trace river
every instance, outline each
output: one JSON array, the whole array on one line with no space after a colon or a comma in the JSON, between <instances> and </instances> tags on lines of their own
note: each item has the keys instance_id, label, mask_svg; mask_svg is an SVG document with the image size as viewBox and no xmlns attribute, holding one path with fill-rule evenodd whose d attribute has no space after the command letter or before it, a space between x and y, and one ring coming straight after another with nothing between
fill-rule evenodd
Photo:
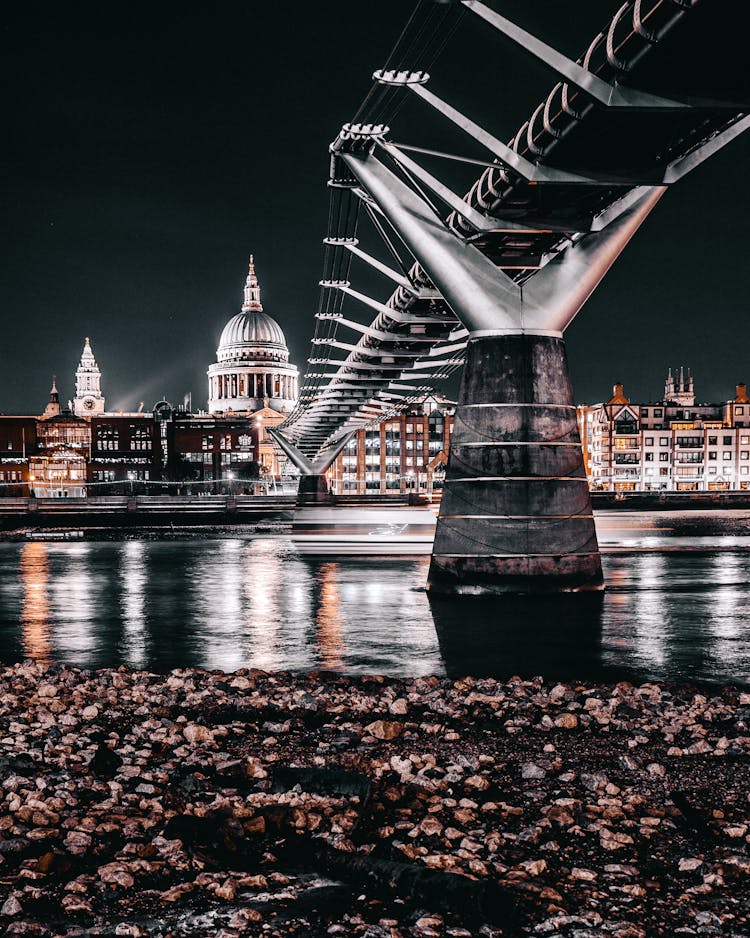
<instances>
[{"instance_id":1,"label":"river","mask_svg":"<svg viewBox=\"0 0 750 938\"><path fill-rule=\"evenodd\" d=\"M268 670L335 670L349 673L534 675L591 680L686 680L704 683L750 683L750 512L638 513L615 512L597 516L607 587L604 596L434 600L424 590L429 559L302 558L284 536L235 536L164 541L44 542L0 543L0 661L14 661L28 657L92 668L123 665L160 671L189 665L228 671L247 666Z\"/></svg>"}]
</instances>

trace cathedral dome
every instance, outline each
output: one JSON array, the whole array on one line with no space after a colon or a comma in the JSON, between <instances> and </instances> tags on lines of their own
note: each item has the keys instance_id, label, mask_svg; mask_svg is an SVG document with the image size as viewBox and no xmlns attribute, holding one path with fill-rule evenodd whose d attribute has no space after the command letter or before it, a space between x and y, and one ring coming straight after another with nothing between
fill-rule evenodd
<instances>
[{"instance_id":1,"label":"cathedral dome","mask_svg":"<svg viewBox=\"0 0 750 938\"><path fill-rule=\"evenodd\" d=\"M240 351L239 347L250 347L254 352L259 347L273 346L286 351L287 347L284 333L276 321L267 313L256 311L242 312L231 318L223 329L220 339L218 349L220 357L223 351Z\"/></svg>"},{"instance_id":2,"label":"cathedral dome","mask_svg":"<svg viewBox=\"0 0 750 938\"><path fill-rule=\"evenodd\" d=\"M217 352L218 362L254 359L271 359L279 361L288 361L289 354L284 334L276 320L264 311L260 301L260 291L254 265L252 257L244 292L244 300L241 311L229 320L222 331Z\"/></svg>"},{"instance_id":3,"label":"cathedral dome","mask_svg":"<svg viewBox=\"0 0 750 938\"><path fill-rule=\"evenodd\" d=\"M287 412L295 406L298 394L298 370L289 360L289 352L283 331L274 318L264 312L260 299L260 290L251 255L241 311L229 320L222 331L217 351L217 361L208 368L209 397L208 408L210 413L233 412L250 412L269 407L280 412Z\"/></svg>"}]
</instances>

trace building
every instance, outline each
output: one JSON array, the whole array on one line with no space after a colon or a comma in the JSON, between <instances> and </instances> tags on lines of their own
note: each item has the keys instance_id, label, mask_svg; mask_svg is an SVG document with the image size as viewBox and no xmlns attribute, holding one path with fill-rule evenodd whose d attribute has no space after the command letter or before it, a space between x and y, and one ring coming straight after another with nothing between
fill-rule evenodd
<instances>
[{"instance_id":1,"label":"building","mask_svg":"<svg viewBox=\"0 0 750 938\"><path fill-rule=\"evenodd\" d=\"M417 404L371 428L359 429L337 459L330 473L331 486L335 493L370 494L403 494L412 493L430 494L442 488L453 426L453 406L443 398L429 397L423 403Z\"/></svg>"},{"instance_id":2,"label":"building","mask_svg":"<svg viewBox=\"0 0 750 938\"><path fill-rule=\"evenodd\" d=\"M29 495L29 459L31 454L37 451L37 433L38 417L30 416L0 416L0 496L11 496L20 497Z\"/></svg>"},{"instance_id":3,"label":"building","mask_svg":"<svg viewBox=\"0 0 750 938\"><path fill-rule=\"evenodd\" d=\"M38 420L36 431L36 448L29 456L29 489L38 497L82 497L86 496L87 468L91 450L91 433L89 421L67 410L62 410L58 413Z\"/></svg>"},{"instance_id":4,"label":"building","mask_svg":"<svg viewBox=\"0 0 750 938\"><path fill-rule=\"evenodd\" d=\"M578 418L590 488L595 491L718 491L750 489L750 401L745 383L737 385L734 399L718 404L695 404L694 378L682 370L676 378L670 370L666 380L663 399L657 403L635 404L625 396L623 384L615 384L612 396L606 403L578 407Z\"/></svg>"},{"instance_id":5,"label":"building","mask_svg":"<svg viewBox=\"0 0 750 938\"><path fill-rule=\"evenodd\" d=\"M105 413L92 417L89 422L90 434L90 456L87 467L87 480L89 484L89 494L96 494L98 488L106 483L121 482L154 481L163 479L162 451L158 444L154 413L119 413ZM102 487L101 491L111 490Z\"/></svg>"},{"instance_id":6,"label":"building","mask_svg":"<svg viewBox=\"0 0 750 938\"><path fill-rule=\"evenodd\" d=\"M251 255L241 311L230 319L223 329L217 350L217 361L208 368L208 413L251 412L269 409L285 414L295 406L298 395L298 368L289 362L289 353L284 334L276 320L263 311L260 296L260 289Z\"/></svg>"},{"instance_id":7,"label":"building","mask_svg":"<svg viewBox=\"0 0 750 938\"><path fill-rule=\"evenodd\" d=\"M105 400L101 391L101 374L90 345L90 339L86 337L79 365L76 372L76 390L71 409L73 413L82 416L100 414L105 411Z\"/></svg>"}]
</instances>

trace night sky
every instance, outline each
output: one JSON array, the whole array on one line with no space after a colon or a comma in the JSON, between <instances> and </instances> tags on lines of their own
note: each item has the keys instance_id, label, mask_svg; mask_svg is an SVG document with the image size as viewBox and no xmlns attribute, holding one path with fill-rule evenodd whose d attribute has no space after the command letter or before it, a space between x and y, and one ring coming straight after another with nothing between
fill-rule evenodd
<instances>
[{"instance_id":1,"label":"night sky","mask_svg":"<svg viewBox=\"0 0 750 938\"><path fill-rule=\"evenodd\" d=\"M0 188L5 234L0 275L2 305L0 413L39 413L46 402L51 373L56 371L62 400L72 397L74 372L85 336L90 334L109 408L149 407L162 396L178 403L191 390L195 407L205 406L207 369L225 321L239 310L248 256L254 252L266 310L282 323L294 360L304 372L317 301L327 210L328 144L368 91L372 71L383 64L413 5L411 0L327 0L323 3L294 1L272 4L225 2L196 8L185 4L16 4L1 13L5 140ZM747 252L749 134L669 191L567 333L577 399L593 401L608 397L612 381L622 380L633 399L659 397L668 364L691 366L700 400L727 399L738 381L750 381ZM489 28L468 14L447 53L432 70L454 103L475 117L495 114L491 129L507 140L551 87L552 77L492 35ZM493 0L495 7L571 54L579 54L621 1ZM422 112L404 110L394 126L394 139L417 143ZM354 281L386 299L389 284L362 276Z\"/></svg>"}]
</instances>

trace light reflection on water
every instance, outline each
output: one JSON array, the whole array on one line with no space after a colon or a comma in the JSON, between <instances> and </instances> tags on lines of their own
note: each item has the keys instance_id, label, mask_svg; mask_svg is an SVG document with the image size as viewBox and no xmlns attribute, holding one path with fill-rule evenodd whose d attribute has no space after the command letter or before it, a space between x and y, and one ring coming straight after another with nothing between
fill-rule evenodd
<instances>
[{"instance_id":1,"label":"light reflection on water","mask_svg":"<svg viewBox=\"0 0 750 938\"><path fill-rule=\"evenodd\" d=\"M748 553L743 548L694 552L649 550L604 555L608 592L602 597L567 596L543 599L432 600L424 590L428 559L317 559L299 557L286 537L232 537L211 540L0 544L0 660L34 657L44 661L62 660L88 668L122 664L161 671L186 664L226 670L252 666L268 670L342 670L350 673L423 674L489 673L507 677L513 673L596 679L684 679L697 681L750 683L750 588L746 577Z\"/></svg>"}]
</instances>

